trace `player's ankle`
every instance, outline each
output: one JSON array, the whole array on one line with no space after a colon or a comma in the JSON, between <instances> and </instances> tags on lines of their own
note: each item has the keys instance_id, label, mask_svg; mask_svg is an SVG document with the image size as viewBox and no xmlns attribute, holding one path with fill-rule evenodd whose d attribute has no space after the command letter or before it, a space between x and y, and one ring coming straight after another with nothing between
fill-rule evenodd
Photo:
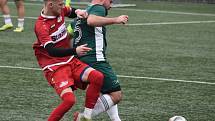
<instances>
[{"instance_id":1,"label":"player's ankle","mask_svg":"<svg viewBox=\"0 0 215 121\"><path fill-rule=\"evenodd\" d=\"M94 109L87 108L85 107L83 114L85 118L90 119L92 118L92 110Z\"/></svg>"}]
</instances>

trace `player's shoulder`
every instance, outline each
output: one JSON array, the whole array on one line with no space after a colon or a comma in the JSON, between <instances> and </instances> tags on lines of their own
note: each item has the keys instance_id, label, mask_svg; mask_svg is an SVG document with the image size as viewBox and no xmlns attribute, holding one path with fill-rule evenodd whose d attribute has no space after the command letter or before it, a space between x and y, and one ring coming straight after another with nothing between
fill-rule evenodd
<instances>
[{"instance_id":1,"label":"player's shoulder","mask_svg":"<svg viewBox=\"0 0 215 121\"><path fill-rule=\"evenodd\" d=\"M93 5L88 6L87 10L89 14L93 14L98 15L105 16L106 12L106 10L104 6L97 4Z\"/></svg>"},{"instance_id":2,"label":"player's shoulder","mask_svg":"<svg viewBox=\"0 0 215 121\"><path fill-rule=\"evenodd\" d=\"M41 28L43 25L47 25L46 24L45 20L39 17L36 21L35 23L35 27Z\"/></svg>"},{"instance_id":3,"label":"player's shoulder","mask_svg":"<svg viewBox=\"0 0 215 121\"><path fill-rule=\"evenodd\" d=\"M101 8L99 9L104 9L106 8L102 5L98 4L94 4L90 6L93 8L99 8L97 9Z\"/></svg>"},{"instance_id":4,"label":"player's shoulder","mask_svg":"<svg viewBox=\"0 0 215 121\"><path fill-rule=\"evenodd\" d=\"M101 12L101 10L104 11L105 11L105 7L101 5L97 4L93 5L88 6L88 11L98 10L96 11L100 10Z\"/></svg>"},{"instance_id":5,"label":"player's shoulder","mask_svg":"<svg viewBox=\"0 0 215 121\"><path fill-rule=\"evenodd\" d=\"M45 29L49 28L50 24L49 24L48 20L40 16L40 18L39 16L35 23L35 30L38 31L47 30Z\"/></svg>"},{"instance_id":6,"label":"player's shoulder","mask_svg":"<svg viewBox=\"0 0 215 121\"><path fill-rule=\"evenodd\" d=\"M44 17L40 16L39 16L36 21L35 24L43 24L46 20Z\"/></svg>"}]
</instances>

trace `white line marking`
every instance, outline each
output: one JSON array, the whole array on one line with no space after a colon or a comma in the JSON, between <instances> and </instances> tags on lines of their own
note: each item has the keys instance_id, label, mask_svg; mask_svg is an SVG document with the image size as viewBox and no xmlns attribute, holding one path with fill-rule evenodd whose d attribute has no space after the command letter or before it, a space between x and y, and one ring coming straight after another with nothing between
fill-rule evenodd
<instances>
[{"instance_id":1,"label":"white line marking","mask_svg":"<svg viewBox=\"0 0 215 121\"><path fill-rule=\"evenodd\" d=\"M212 21L191 21L177 22L167 22L153 23L142 23L128 24L124 24L127 26L147 26L162 25L169 25L184 24L194 24L209 23L214 23L215 21L215 20L210 20ZM36 17L24 17L28 19L32 19L36 20L38 18ZM10 16L13 18L17 18L17 16ZM73 20L66 20L64 21L70 22ZM0 17L2 17L1 15Z\"/></svg>"},{"instance_id":2,"label":"white line marking","mask_svg":"<svg viewBox=\"0 0 215 121\"><path fill-rule=\"evenodd\" d=\"M135 4L115 4L110 7L134 7L137 5ZM90 2L71 2L72 6L74 7L75 6L79 6L81 5L84 6L82 5L86 6L90 4ZM25 3L25 5L36 5L41 6L44 4L41 2L39 3ZM14 2L7 2L10 4L14 4Z\"/></svg>"},{"instance_id":3,"label":"white line marking","mask_svg":"<svg viewBox=\"0 0 215 121\"><path fill-rule=\"evenodd\" d=\"M143 79L155 80L159 80L173 82L178 82L193 83L202 84L215 85L215 83L209 82L195 81L184 80L174 79L159 78L149 77L145 77L131 76L121 75L117 75L118 77L127 78Z\"/></svg>"},{"instance_id":4,"label":"white line marking","mask_svg":"<svg viewBox=\"0 0 215 121\"><path fill-rule=\"evenodd\" d=\"M38 68L24 67L10 66L0 66L0 68L5 68L16 69L29 70L41 70L42 72L42 69Z\"/></svg>"},{"instance_id":5,"label":"white line marking","mask_svg":"<svg viewBox=\"0 0 215 121\"><path fill-rule=\"evenodd\" d=\"M30 5L35 6L39 6L43 7L44 4L42 2L40 3L24 3L24 5ZM72 6L75 7L80 7L80 5L85 5L83 4L76 4ZM10 4L14 4L15 6L14 2L7 2Z\"/></svg>"},{"instance_id":6,"label":"white line marking","mask_svg":"<svg viewBox=\"0 0 215 121\"><path fill-rule=\"evenodd\" d=\"M25 19L32 19L37 20L38 17L31 17L25 16ZM10 16L13 18L18 18L18 16ZM71 20L67 20L65 21L71 22ZM4 16L0 16L1 17L2 17Z\"/></svg>"},{"instance_id":7,"label":"white line marking","mask_svg":"<svg viewBox=\"0 0 215 121\"><path fill-rule=\"evenodd\" d=\"M116 10L119 10L126 11L124 10L129 11L144 12L157 13L172 14L187 15L202 16L215 16L215 14L205 13L198 13L184 12L170 11L157 10L153 10L141 9L132 9L131 9L120 8Z\"/></svg>"},{"instance_id":8,"label":"white line marking","mask_svg":"<svg viewBox=\"0 0 215 121\"><path fill-rule=\"evenodd\" d=\"M131 26L145 26L160 25L169 25L184 24L193 24L208 23L214 23L215 21L215 20L213 21L191 21L177 22L167 22L153 23L142 23L130 24L126 24L124 25Z\"/></svg>"},{"instance_id":9,"label":"white line marking","mask_svg":"<svg viewBox=\"0 0 215 121\"><path fill-rule=\"evenodd\" d=\"M173 79L160 78L148 77L131 76L121 75L117 75L118 77L125 78L141 79L158 80L169 82L180 82L189 83L204 84L211 85L215 85L215 83L210 82L196 81L183 80ZM0 68L4 68L15 69L32 70L38 70L42 71L42 69L38 68L24 67L9 66L0 66Z\"/></svg>"},{"instance_id":10,"label":"white line marking","mask_svg":"<svg viewBox=\"0 0 215 121\"><path fill-rule=\"evenodd\" d=\"M198 13L184 12L170 11L156 10L142 9L129 9L123 8L125 9L119 8L121 9L115 8L118 10L126 11L124 10L129 11L145 12L158 13L176 14L187 15L205 16L215 16L215 14L205 13ZM24 3L27 5L35 5L33 6L37 5L41 6L44 4L40 3ZM13 2L9 2L7 3L14 4L14 2ZM86 3L83 4L86 5ZM76 3L75 5L77 5ZM80 3L79 5L81 5Z\"/></svg>"}]
</instances>

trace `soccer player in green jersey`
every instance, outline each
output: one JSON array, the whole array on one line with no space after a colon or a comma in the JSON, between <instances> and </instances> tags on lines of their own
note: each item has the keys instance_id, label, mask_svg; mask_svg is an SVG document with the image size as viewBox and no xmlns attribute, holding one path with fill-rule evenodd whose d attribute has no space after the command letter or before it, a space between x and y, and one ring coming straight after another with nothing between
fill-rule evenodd
<instances>
[{"instance_id":1,"label":"soccer player in green jersey","mask_svg":"<svg viewBox=\"0 0 215 121\"><path fill-rule=\"evenodd\" d=\"M116 104L120 102L122 98L122 94L119 82L116 75L113 71L112 68L108 62L105 54L107 46L106 37L106 30L105 26L107 25L116 24L123 24L127 23L128 19L128 15L121 15L117 17L107 17L108 10L111 8L112 0L92 0L91 4L87 7L88 17L87 19L80 19L78 18L75 22L74 38L74 42L73 46L75 47L80 45L83 44L88 44L88 46L93 49L90 51L85 55L81 57L79 57L80 60L88 64L92 67L101 72L104 74L104 82L103 86L101 90L102 95L99 98L93 110L92 116L96 116L102 112L108 111L107 112L110 117L112 121L121 121L118 115L118 109ZM78 120L83 119L83 115L80 113L76 113L74 119L75 117L75 121L80 121Z\"/></svg>"}]
</instances>

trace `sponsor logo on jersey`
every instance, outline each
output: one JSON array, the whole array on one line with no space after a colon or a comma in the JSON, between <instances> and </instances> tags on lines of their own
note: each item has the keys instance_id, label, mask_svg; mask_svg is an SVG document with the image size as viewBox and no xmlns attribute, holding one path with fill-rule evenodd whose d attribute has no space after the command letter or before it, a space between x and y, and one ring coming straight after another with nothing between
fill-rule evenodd
<instances>
[{"instance_id":1,"label":"sponsor logo on jersey","mask_svg":"<svg viewBox=\"0 0 215 121\"><path fill-rule=\"evenodd\" d=\"M115 85L120 83L119 82L118 80L114 80L113 84Z\"/></svg>"},{"instance_id":2,"label":"sponsor logo on jersey","mask_svg":"<svg viewBox=\"0 0 215 121\"><path fill-rule=\"evenodd\" d=\"M61 25L58 29L58 30L51 34L52 41L57 42L64 39L64 37L65 39L67 35L67 31L66 28L65 23Z\"/></svg>"}]
</instances>

